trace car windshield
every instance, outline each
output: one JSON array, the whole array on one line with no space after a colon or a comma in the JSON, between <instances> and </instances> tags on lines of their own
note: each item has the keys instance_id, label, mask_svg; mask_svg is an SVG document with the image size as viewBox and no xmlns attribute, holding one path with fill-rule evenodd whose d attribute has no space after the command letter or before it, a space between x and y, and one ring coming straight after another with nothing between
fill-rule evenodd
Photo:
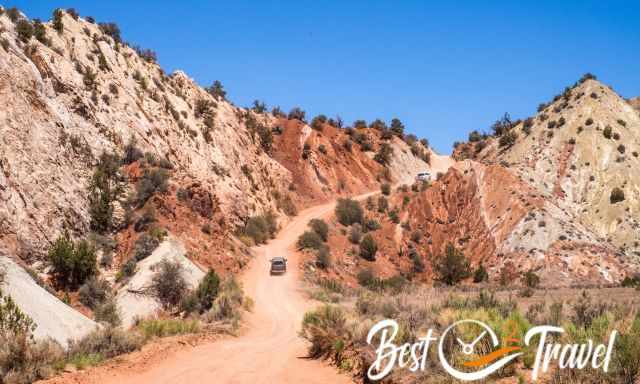
<instances>
[{"instance_id":1,"label":"car windshield","mask_svg":"<svg viewBox=\"0 0 640 384\"><path fill-rule=\"evenodd\" d=\"M282 265L285 263L282 261L276 260L271 263L274 265Z\"/></svg>"}]
</instances>

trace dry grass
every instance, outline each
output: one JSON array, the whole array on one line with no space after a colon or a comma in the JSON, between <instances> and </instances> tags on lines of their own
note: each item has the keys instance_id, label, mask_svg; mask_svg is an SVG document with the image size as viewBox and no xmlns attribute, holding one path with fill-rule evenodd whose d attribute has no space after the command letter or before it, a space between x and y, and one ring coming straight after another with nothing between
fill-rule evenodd
<instances>
[{"instance_id":1,"label":"dry grass","mask_svg":"<svg viewBox=\"0 0 640 384\"><path fill-rule=\"evenodd\" d=\"M399 290L375 291L364 289L334 289L334 284L324 283L311 290L318 297L328 298L329 305L308 313L303 323L302 335L311 342L310 356L328 359L337 366L363 379L375 356L374 348L366 344L366 336L372 325L383 319L392 318L401 326L395 343L413 342L425 335L428 329L441 330L457 320L466 319L480 320L492 327L500 338L513 330L507 327L514 323L517 336L520 340L531 326L546 324L562 326L566 331L559 341L565 343L578 342L591 338L597 343L606 341L613 328L622 334L610 372L606 375L599 371L564 371L551 375L548 380L555 383L633 383L640 371L640 317L636 318L640 304L640 298L636 290L623 288L534 290L532 297L519 297L517 289L504 289L498 292L467 290L408 285ZM425 372L412 373L405 369L397 369L387 378L389 382L414 382L421 383L452 382L450 377L442 371L432 347ZM532 347L525 347L523 356L491 377L489 383L505 377L508 382L516 382L519 376L529 378L535 352ZM454 359L462 361L463 356L451 345L447 345ZM490 352L492 346L480 346Z\"/></svg>"}]
</instances>

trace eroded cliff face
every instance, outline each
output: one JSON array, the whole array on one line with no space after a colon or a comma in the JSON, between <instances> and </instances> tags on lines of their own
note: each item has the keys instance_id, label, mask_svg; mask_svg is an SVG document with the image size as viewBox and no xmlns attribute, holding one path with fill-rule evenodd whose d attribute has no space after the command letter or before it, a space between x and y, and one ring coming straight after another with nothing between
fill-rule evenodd
<instances>
[{"instance_id":1,"label":"eroded cliff face","mask_svg":"<svg viewBox=\"0 0 640 384\"><path fill-rule=\"evenodd\" d=\"M557 97L554 101L545 106L533 117L516 125L513 129L516 139L514 145L499 145L499 140L492 138L481 142L460 145L456 150L457 158L470 157L486 164L503 164L523 181L535 188L544 199L573 217L575 221L602 239L603 246L613 246L629 260L637 261L640 251L640 158L640 115L631 102L625 101L610 88L593 79L586 79ZM617 187L624 193L624 200L612 200L612 193Z\"/></svg>"},{"instance_id":2,"label":"eroded cliff face","mask_svg":"<svg viewBox=\"0 0 640 384\"><path fill-rule=\"evenodd\" d=\"M383 168L371 159L374 153L355 150L347 154L341 146L347 134L328 125L324 133L313 133L309 139L313 143L310 159L301 159L309 126L299 121L292 121L236 107L221 97L215 97L179 71L167 76L156 62L140 56L135 50L104 33L98 25L62 13L63 30L59 33L48 23L44 24L48 43L44 44L34 38L22 42L7 15L0 16L1 36L6 43L0 50L0 244L6 254L17 255L27 263L41 258L50 244L64 229L79 237L89 233L87 194L88 182L99 157L104 152L122 153L126 144L133 140L140 149L172 163L170 194L197 184L197 199L210 199L218 217L201 220L183 231L187 243L197 237L194 230L204 224L219 225L223 238L250 216L272 210L286 220L284 201L293 201L298 208L338 193L354 193L375 187L376 178ZM394 180L425 167L425 163L407 151L407 144L397 139L390 142L396 153L384 177ZM175 229L187 225L188 216L166 209ZM155 198L158 207L181 206L166 194ZM270 149L261 135L266 128L274 137L274 147ZM316 145L324 144L327 153L321 153ZM380 143L373 141L374 151Z\"/></svg>"},{"instance_id":3,"label":"eroded cliff face","mask_svg":"<svg viewBox=\"0 0 640 384\"><path fill-rule=\"evenodd\" d=\"M447 244L451 243L463 252L475 268L481 263L487 268L492 279L498 280L504 268L511 273L523 273L533 269L548 285L565 285L585 283L615 283L636 267L626 264L622 253L579 222L571 213L564 211L508 169L499 165L485 165L472 161L466 161L451 170L429 188L412 196L410 201L403 211L411 230L404 230L402 243L406 250L413 243L429 265L434 257L444 254ZM416 229L425 235L417 244L411 240L411 235Z\"/></svg>"}]
</instances>

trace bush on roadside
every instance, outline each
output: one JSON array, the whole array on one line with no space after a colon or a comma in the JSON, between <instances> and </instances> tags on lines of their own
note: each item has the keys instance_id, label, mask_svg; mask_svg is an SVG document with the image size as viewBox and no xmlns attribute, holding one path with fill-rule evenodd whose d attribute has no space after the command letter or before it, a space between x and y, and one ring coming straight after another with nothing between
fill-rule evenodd
<instances>
[{"instance_id":1,"label":"bush on roadside","mask_svg":"<svg viewBox=\"0 0 640 384\"><path fill-rule=\"evenodd\" d=\"M231 322L234 327L237 326L241 317L242 309L251 310L252 302L250 298L245 297L241 286L236 279L232 277L224 280L221 284L218 297L215 299L211 308L205 315L205 319L210 322L215 321L220 321Z\"/></svg>"},{"instance_id":2,"label":"bush on roadside","mask_svg":"<svg viewBox=\"0 0 640 384\"><path fill-rule=\"evenodd\" d=\"M91 356L97 362L137 350L142 346L143 341L139 334L132 332L128 332L120 328L114 327L105 327L107 328L98 329L89 334L79 341L72 341L67 352L69 361L77 361Z\"/></svg>"},{"instance_id":3,"label":"bush on roadside","mask_svg":"<svg viewBox=\"0 0 640 384\"><path fill-rule=\"evenodd\" d=\"M302 250L305 249L312 249L319 250L322 245L323 245L323 241L320 235L313 231L306 231L298 238L297 245L298 249Z\"/></svg>"},{"instance_id":4,"label":"bush on roadside","mask_svg":"<svg viewBox=\"0 0 640 384\"><path fill-rule=\"evenodd\" d=\"M309 225L313 230L316 233L321 237L322 241L326 242L328 238L328 234L329 228L327 224L324 220L320 219L312 219L309 223Z\"/></svg>"},{"instance_id":5,"label":"bush on roadside","mask_svg":"<svg viewBox=\"0 0 640 384\"><path fill-rule=\"evenodd\" d=\"M151 281L150 290L152 294L162 305L166 309L170 309L178 305L184 296L187 290L187 284L183 274L183 269L180 263L176 261L169 261L165 259L154 266L155 271Z\"/></svg>"},{"instance_id":6,"label":"bush on roadside","mask_svg":"<svg viewBox=\"0 0 640 384\"><path fill-rule=\"evenodd\" d=\"M213 305L214 300L216 299L219 293L221 283L220 278L214 270L210 269L200 282L195 290L187 295L181 304L183 310L188 313L195 312L202 313L209 310Z\"/></svg>"},{"instance_id":7,"label":"bush on roadside","mask_svg":"<svg viewBox=\"0 0 640 384\"><path fill-rule=\"evenodd\" d=\"M302 337L311 342L308 353L311 358L331 358L337 361L341 361L341 355L344 350L345 343L351 339L346 326L346 316L344 312L340 307L332 306L324 306L320 308L306 313L303 320L301 332Z\"/></svg>"},{"instance_id":8,"label":"bush on roadside","mask_svg":"<svg viewBox=\"0 0 640 384\"><path fill-rule=\"evenodd\" d=\"M338 199L338 201L335 210L336 216L339 222L343 225L347 226L351 225L355 223L362 223L364 214L359 202L352 199L347 198L343 199Z\"/></svg>"},{"instance_id":9,"label":"bush on roadside","mask_svg":"<svg viewBox=\"0 0 640 384\"><path fill-rule=\"evenodd\" d=\"M181 319L142 319L136 325L136 329L140 331L146 341L155 337L165 337L199 332L201 327L199 321L193 319L189 320Z\"/></svg>"}]
</instances>

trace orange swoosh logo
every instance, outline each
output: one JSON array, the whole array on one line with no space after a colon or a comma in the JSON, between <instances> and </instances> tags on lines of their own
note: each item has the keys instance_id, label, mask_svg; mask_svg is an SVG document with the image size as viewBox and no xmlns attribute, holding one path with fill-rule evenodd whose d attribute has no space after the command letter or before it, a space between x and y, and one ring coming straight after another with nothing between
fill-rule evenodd
<instances>
[{"instance_id":1,"label":"orange swoosh logo","mask_svg":"<svg viewBox=\"0 0 640 384\"><path fill-rule=\"evenodd\" d=\"M517 351L522 348L513 346L511 347L504 347L490 353L475 360L463 363L464 366L469 367L478 367L486 365L494 361L503 356L511 353L512 352Z\"/></svg>"}]
</instances>

